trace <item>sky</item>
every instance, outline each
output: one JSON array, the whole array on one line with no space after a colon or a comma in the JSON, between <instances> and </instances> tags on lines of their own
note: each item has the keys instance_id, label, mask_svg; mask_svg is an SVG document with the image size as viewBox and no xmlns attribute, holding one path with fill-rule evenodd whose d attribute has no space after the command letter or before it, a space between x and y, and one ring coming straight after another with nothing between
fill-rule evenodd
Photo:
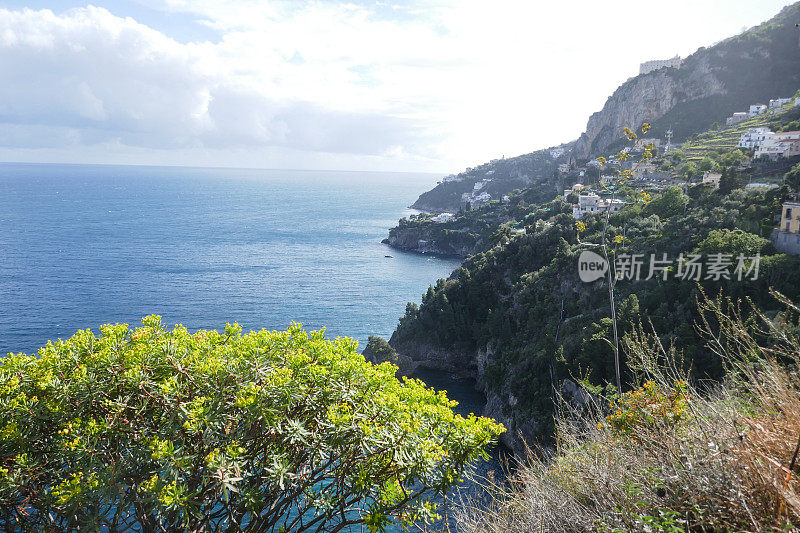
<instances>
[{"instance_id":1,"label":"sky","mask_svg":"<svg viewBox=\"0 0 800 533\"><path fill-rule=\"evenodd\" d=\"M590 114L601 109L607 97L626 79L637 74L639 62L688 54L767 20L789 3L785 0L675 0L653 4L630 0L491 1L443 0L397 2L366 0L122 0L117 2L39 1L0 1L0 161L315 169L456 172L495 158L518 155L576 139L583 131Z\"/></svg>"}]
</instances>

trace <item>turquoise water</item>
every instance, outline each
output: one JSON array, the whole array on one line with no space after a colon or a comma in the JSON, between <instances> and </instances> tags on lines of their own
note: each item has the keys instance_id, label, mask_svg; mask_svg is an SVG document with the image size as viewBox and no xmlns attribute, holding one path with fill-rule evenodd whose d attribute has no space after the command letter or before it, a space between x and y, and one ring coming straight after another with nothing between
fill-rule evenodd
<instances>
[{"instance_id":1,"label":"turquoise water","mask_svg":"<svg viewBox=\"0 0 800 533\"><path fill-rule=\"evenodd\" d=\"M351 336L363 347L369 334L390 336L408 301L418 301L428 285L447 275L458 265L458 261L397 252L380 243L419 194L436 183L435 175L411 174L95 166L1 164L0 173L0 352L32 352L50 339L67 337L79 329L111 322L138 324L142 316L153 313L163 315L166 324L182 323L190 329L223 328L226 322L237 321L246 329L284 329L294 320L314 329L325 327L329 337Z\"/></svg>"}]
</instances>

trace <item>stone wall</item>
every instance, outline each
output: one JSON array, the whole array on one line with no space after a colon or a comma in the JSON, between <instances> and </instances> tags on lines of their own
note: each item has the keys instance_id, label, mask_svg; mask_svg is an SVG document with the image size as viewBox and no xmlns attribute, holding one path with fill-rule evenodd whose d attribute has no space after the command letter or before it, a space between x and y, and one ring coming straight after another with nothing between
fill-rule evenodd
<instances>
[{"instance_id":1,"label":"stone wall","mask_svg":"<svg viewBox=\"0 0 800 533\"><path fill-rule=\"evenodd\" d=\"M780 252L792 255L796 255L800 256L800 234L791 233L780 231L776 229L772 232L771 239L773 243Z\"/></svg>"}]
</instances>

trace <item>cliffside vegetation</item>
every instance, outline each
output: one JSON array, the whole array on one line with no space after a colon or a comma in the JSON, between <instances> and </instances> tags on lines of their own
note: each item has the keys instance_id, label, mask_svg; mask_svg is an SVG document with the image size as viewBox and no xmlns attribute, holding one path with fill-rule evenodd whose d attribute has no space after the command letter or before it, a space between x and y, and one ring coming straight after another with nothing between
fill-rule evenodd
<instances>
[{"instance_id":1,"label":"cliffside vegetation","mask_svg":"<svg viewBox=\"0 0 800 533\"><path fill-rule=\"evenodd\" d=\"M495 226L493 244L465 260L461 268L429 288L420 305L410 303L390 341L393 347L424 365L472 371L490 399L487 413L501 420L509 429L503 439L520 451L520 435L530 441L553 436L554 391L575 391L574 384L580 381L602 387L614 382L614 360L608 290L604 279L585 284L578 278L578 255L600 242L605 221L604 212L586 214L578 225L572 217L572 206L559 198L543 204L527 204L524 200L527 191L520 191L507 206L487 205L485 210L500 210L514 220ZM748 298L772 312L775 302L766 296L773 287L793 298L800 298L800 258L777 253L768 239L785 200L792 191L788 185L771 189L744 189L754 168L741 164L749 159L742 151L728 147L706 151L698 165L710 165L724 174L719 189L705 183L645 192L625 184L616 191L629 205L609 218L608 239L614 243L613 259L639 254L641 265L638 279L622 279L617 282L615 299L620 338L631 331L640 319L649 321L663 342L681 341L687 369L695 379L721 379L724 367L718 357L704 349L693 334L693 325L699 318L694 304L702 289L712 294L720 290L734 299ZM729 261L727 277L701 275L696 279L680 279L678 258L697 254L706 261L721 254ZM740 253L744 257L760 256L758 274L745 279L735 271ZM653 260L669 259L667 273L647 271ZM631 372L623 372L622 380L625 390L634 384ZM669 153L655 162L661 165L674 164ZM788 113L779 116L787 124L793 117ZM686 151L675 160L685 162Z\"/></svg>"},{"instance_id":2,"label":"cliffside vegetation","mask_svg":"<svg viewBox=\"0 0 800 533\"><path fill-rule=\"evenodd\" d=\"M191 334L181 326L169 331L152 315L135 331L124 324L101 326L99 337L86 330L42 348L37 357L11 353L0 362L0 528L4 531L104 530L109 531L338 531L359 523L380 532L389 524L431 519L435 512L432 497L453 486L472 460L485 454L484 449L503 429L489 419L454 415L451 401L415 380L397 381L394 366L367 364L349 339L324 340L322 332L305 333L298 324L283 332L253 332L243 335L239 327L228 325L224 332L201 331Z\"/></svg>"},{"instance_id":3,"label":"cliffside vegetation","mask_svg":"<svg viewBox=\"0 0 800 533\"><path fill-rule=\"evenodd\" d=\"M529 217L526 234L515 236L506 244L468 258L449 280L441 280L427 291L420 306L410 305L390 341L395 348L414 357L423 345L458 354L471 354L468 362L485 384L488 393L502 398L504 421L515 431L528 420L536 423L525 432L527 438L552 435L553 402L549 366L554 365L556 381L587 379L597 385L613 381L613 354L607 341L611 333L606 287L601 280L588 285L578 280L577 259L582 249L568 205L556 199L545 216ZM688 196L675 187L655 196L650 204L634 205L611 217L610 234L623 240L615 252L676 257L681 253L708 252L732 254L758 252L762 254L758 280L700 280L708 291L722 290L734 297L749 297L768 306L764 298L771 286L800 298L800 259L777 253L763 236L779 206L783 191L756 192L736 189L727 194L709 191L703 185L693 188ZM619 282L617 309L622 335L630 330L640 317L648 317L665 342L677 338L686 340L685 352L696 377L720 378L722 373L721 362L691 342L692 323L698 319L693 303L699 289L693 281L674 279L674 266L669 280L659 279ZM603 222L597 215L583 218L587 228L582 240L597 243ZM622 377L626 386L632 378L628 375Z\"/></svg>"},{"instance_id":4,"label":"cliffside vegetation","mask_svg":"<svg viewBox=\"0 0 800 533\"><path fill-rule=\"evenodd\" d=\"M554 171L559 163L567 162L569 156L552 157L550 148L510 158L498 159L467 170L456 175L457 181L444 181L431 190L422 194L411 207L426 211L455 211L459 209L462 194L473 192L475 184L483 180L491 180L481 191L489 193L493 199L499 199L504 195L516 189L533 187L542 195L537 199L541 201L551 198L557 192L553 179ZM570 146L561 147L566 151Z\"/></svg>"},{"instance_id":5,"label":"cliffside vegetation","mask_svg":"<svg viewBox=\"0 0 800 533\"><path fill-rule=\"evenodd\" d=\"M799 308L777 296L778 315L768 315L748 305L740 306L727 299L701 297L699 332L705 350L718 358L727 371L724 380L717 384L698 382L684 371L682 338L672 346L638 326L626 337L626 352L636 388L614 399L598 398L581 409L573 410L565 403L557 428L557 451L543 463L534 458L516 473L515 482L499 486L485 479L492 503L461 508L459 516L463 532L482 533L641 531L681 533L691 531L795 531L800 524L800 373Z\"/></svg>"},{"instance_id":6,"label":"cliffside vegetation","mask_svg":"<svg viewBox=\"0 0 800 533\"><path fill-rule=\"evenodd\" d=\"M391 229L388 237L383 242L397 248L410 251L467 257L480 251L484 251L505 240L516 231L522 230L524 221L541 203L542 192L535 187L508 192L506 201L496 200L474 209L457 212L452 220L445 222L434 222L431 216L426 214L414 215L400 220L397 226ZM548 194L548 199L554 195Z\"/></svg>"}]
</instances>

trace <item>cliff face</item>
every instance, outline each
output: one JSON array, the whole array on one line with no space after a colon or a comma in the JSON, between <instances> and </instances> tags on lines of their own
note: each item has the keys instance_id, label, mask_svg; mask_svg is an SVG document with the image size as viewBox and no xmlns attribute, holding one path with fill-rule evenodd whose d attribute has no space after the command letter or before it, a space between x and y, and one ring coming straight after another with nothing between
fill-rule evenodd
<instances>
[{"instance_id":1,"label":"cliff face","mask_svg":"<svg viewBox=\"0 0 800 533\"><path fill-rule=\"evenodd\" d=\"M737 111L746 111L751 104L766 103L772 98L791 97L800 86L800 45L795 25L800 19L800 2L785 8L772 19L737 36L727 39L708 48L702 48L685 59L679 68L665 68L632 78L619 87L607 101L602 110L590 117L585 131L576 143L575 154L576 158L587 158L607 154L621 138L623 128L637 129L643 122L650 122L654 127L648 137L662 137L668 128L674 131L675 141L681 141L690 135L707 129L715 122L723 124L726 117Z\"/></svg>"},{"instance_id":2,"label":"cliff face","mask_svg":"<svg viewBox=\"0 0 800 533\"><path fill-rule=\"evenodd\" d=\"M427 227L403 227L393 228L388 238L384 239L382 243L404 251L428 254L450 255L464 258L474 253L482 243L482 239L476 235L468 233L450 232L447 237L435 236L432 230L435 226L434 222Z\"/></svg>"},{"instance_id":3,"label":"cliff face","mask_svg":"<svg viewBox=\"0 0 800 533\"><path fill-rule=\"evenodd\" d=\"M393 335L391 342L399 352L407 356L418 366L447 372L456 376L476 379L476 388L486 396L486 404L481 414L492 418L506 426L506 432L500 436L501 442L520 457L525 457L525 443L536 441L538 427L536 421L518 415L510 404L517 405L512 395L510 403L485 384L484 377L484 368L487 360L494 354L494 350L489 346L475 352L444 348L421 342L405 342L398 340L397 335Z\"/></svg>"},{"instance_id":4,"label":"cliff face","mask_svg":"<svg viewBox=\"0 0 800 533\"><path fill-rule=\"evenodd\" d=\"M726 91L725 85L717 76L709 64L709 57L700 57L680 69L666 68L633 78L619 87L607 101L602 110L591 115L586 130L576 143L575 153L577 158L588 158L593 155L599 155L620 139L622 130L626 127L636 129L644 122L652 123L665 115L677 104L716 95L724 95Z\"/></svg>"}]
</instances>

